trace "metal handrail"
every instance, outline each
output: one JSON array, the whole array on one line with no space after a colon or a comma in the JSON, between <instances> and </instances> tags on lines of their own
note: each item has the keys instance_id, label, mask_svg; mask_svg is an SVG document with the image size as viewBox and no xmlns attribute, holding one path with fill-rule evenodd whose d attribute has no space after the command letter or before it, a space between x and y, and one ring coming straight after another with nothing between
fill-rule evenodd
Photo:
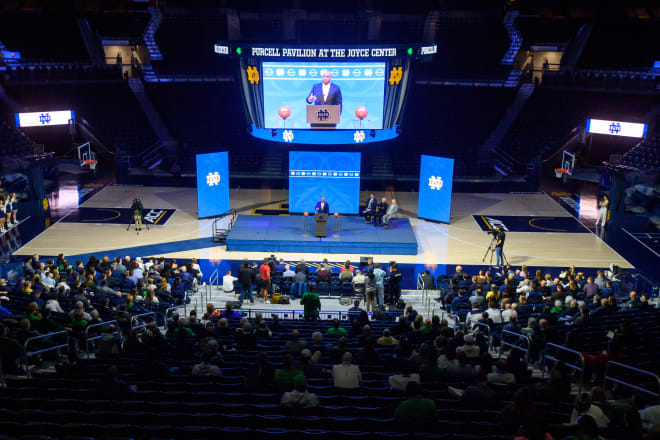
<instances>
[{"instance_id":1,"label":"metal handrail","mask_svg":"<svg viewBox=\"0 0 660 440\"><path fill-rule=\"evenodd\" d=\"M580 372L580 378L578 386L578 392L581 392L584 376L584 356L580 352L552 343L545 343L544 354L543 367L542 371L543 377L545 372L545 360L548 359L555 362L555 367L560 362L570 369ZM548 349L555 349L560 352L568 353L577 356L577 360L575 364L567 363L565 359L561 359L548 353Z\"/></svg>"},{"instance_id":2,"label":"metal handrail","mask_svg":"<svg viewBox=\"0 0 660 440\"><path fill-rule=\"evenodd\" d=\"M99 335L91 338L88 337L90 327L92 328L114 324L115 326L115 331L113 334L119 333L119 328L117 320L113 320L109 321L96 324L89 325L85 330L86 350L87 354L90 352L89 345L89 341L100 339L103 335Z\"/></svg>"},{"instance_id":3,"label":"metal handrail","mask_svg":"<svg viewBox=\"0 0 660 440\"><path fill-rule=\"evenodd\" d=\"M219 287L219 269L215 269L210 276L208 284L210 285L214 285L214 281L217 288L218 285Z\"/></svg>"},{"instance_id":4,"label":"metal handrail","mask_svg":"<svg viewBox=\"0 0 660 440\"><path fill-rule=\"evenodd\" d=\"M35 355L69 346L69 335L67 330L61 330L63 331L54 332L43 335L35 336L27 339L24 344L23 349L23 369L28 377L30 377L30 373L28 367L28 358ZM65 335L68 341L64 344L55 345L55 346L30 352L26 351L29 343L35 340L42 339L49 337L59 336L57 335Z\"/></svg>"},{"instance_id":5,"label":"metal handrail","mask_svg":"<svg viewBox=\"0 0 660 440\"><path fill-rule=\"evenodd\" d=\"M605 388L608 381L623 385L633 389L639 391L649 394L657 398L660 396L660 377L654 373L636 368L631 366L613 361L607 361L605 369L605 373L603 381L603 388ZM647 389L616 378L607 374L611 365L618 367L646 376L653 378L657 386L657 392L654 392Z\"/></svg>"},{"instance_id":6,"label":"metal handrail","mask_svg":"<svg viewBox=\"0 0 660 440\"><path fill-rule=\"evenodd\" d=\"M143 323L138 325L134 327L133 322L138 320L138 318L140 318L151 315L152 317L152 322L157 322L156 319L156 313L152 311L136 315L132 315L131 318L131 330L134 330L144 325Z\"/></svg>"},{"instance_id":7,"label":"metal handrail","mask_svg":"<svg viewBox=\"0 0 660 440\"><path fill-rule=\"evenodd\" d=\"M489 347L492 347L493 337L493 333L491 327L487 324L483 322L478 322L478 320L475 324L480 328L485 327L486 331L487 331Z\"/></svg>"},{"instance_id":8,"label":"metal handrail","mask_svg":"<svg viewBox=\"0 0 660 440\"><path fill-rule=\"evenodd\" d=\"M502 354L505 346L517 349L525 352L525 359L528 360L529 358L529 353L531 345L531 337L518 333L508 330L502 329L502 338L500 344L500 357ZM517 338L518 343L524 341L528 344L526 348L516 344L507 342L505 340L505 335L511 335Z\"/></svg>"},{"instance_id":9,"label":"metal handrail","mask_svg":"<svg viewBox=\"0 0 660 440\"><path fill-rule=\"evenodd\" d=\"M257 313L261 313L263 317L271 317L276 315L282 319L291 319L302 320L304 317L304 310L300 309L279 309L275 310L271 309L258 309L252 308L250 309L233 309L234 311L243 313L248 319L252 319ZM337 318L340 320L349 320L348 318L354 315L356 313L345 310L331 310L327 311L323 310L319 312L319 321L325 321ZM402 314L398 312L386 312L386 315L392 317L392 323L395 319ZM367 313L370 319L372 318L373 312L369 310ZM216 310L225 310L221 308L216 308Z\"/></svg>"}]
</instances>

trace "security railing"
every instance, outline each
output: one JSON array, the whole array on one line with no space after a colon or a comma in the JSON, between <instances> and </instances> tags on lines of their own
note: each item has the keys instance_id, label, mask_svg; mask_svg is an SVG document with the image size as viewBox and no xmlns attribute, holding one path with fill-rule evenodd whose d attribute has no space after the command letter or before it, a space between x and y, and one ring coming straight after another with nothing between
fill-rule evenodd
<instances>
[{"instance_id":1,"label":"security railing","mask_svg":"<svg viewBox=\"0 0 660 440\"><path fill-rule=\"evenodd\" d=\"M660 396L660 377L654 373L624 364L613 361L608 361L605 368L605 373L603 381L603 388L606 388L608 381L631 389L637 392L641 392L649 395L656 399ZM635 384L631 382L632 378L641 379ZM650 390L650 386L655 386L655 391ZM643 378L647 378L650 380L644 381ZM621 377L625 375L625 380Z\"/></svg>"},{"instance_id":2,"label":"security railing","mask_svg":"<svg viewBox=\"0 0 660 440\"><path fill-rule=\"evenodd\" d=\"M554 362L553 368L560 363L566 367L578 373L579 373L578 392L581 392L584 378L584 367L585 363L583 355L579 352L553 343L546 343L544 350L543 365L542 374L545 375L546 360Z\"/></svg>"},{"instance_id":3,"label":"security railing","mask_svg":"<svg viewBox=\"0 0 660 440\"><path fill-rule=\"evenodd\" d=\"M86 327L85 332L85 336L86 352L90 354L90 341L94 341L102 338L102 335L92 336L94 337L89 338L89 331L91 328L106 327L109 325L115 325L115 330L112 334L120 334L120 331L117 320L111 320L113 321L102 322L104 323L93 324Z\"/></svg>"},{"instance_id":4,"label":"security railing","mask_svg":"<svg viewBox=\"0 0 660 440\"><path fill-rule=\"evenodd\" d=\"M525 360L529 362L529 354L531 346L531 337L526 335L503 329L502 332L502 336L500 344L500 355L501 357L505 347L522 351L525 353ZM515 338L514 341L510 342L513 338ZM522 345L524 342L525 346Z\"/></svg>"}]
</instances>

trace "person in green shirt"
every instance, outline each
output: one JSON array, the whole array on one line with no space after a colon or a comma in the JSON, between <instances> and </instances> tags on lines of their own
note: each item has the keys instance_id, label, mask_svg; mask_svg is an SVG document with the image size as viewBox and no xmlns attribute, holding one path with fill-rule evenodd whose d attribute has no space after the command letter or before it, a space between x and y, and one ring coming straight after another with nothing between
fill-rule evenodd
<instances>
[{"instance_id":1,"label":"person in green shirt","mask_svg":"<svg viewBox=\"0 0 660 440\"><path fill-rule=\"evenodd\" d=\"M407 384L406 393L409 397L398 405L395 412L395 418L399 421L421 423L434 423L437 417L437 411L435 402L430 399L422 397L419 383L412 381Z\"/></svg>"},{"instance_id":2,"label":"person in green shirt","mask_svg":"<svg viewBox=\"0 0 660 440\"><path fill-rule=\"evenodd\" d=\"M294 364L294 356L289 353L285 353L282 358L282 368L277 370L274 377L274 381L276 385L283 389L289 390L294 387L294 378L299 375L303 375L302 371L296 368Z\"/></svg>"},{"instance_id":3,"label":"person in green shirt","mask_svg":"<svg viewBox=\"0 0 660 440\"><path fill-rule=\"evenodd\" d=\"M318 319L319 312L321 308L321 304L319 296L314 291L314 285L309 285L308 292L304 293L300 300L300 304L304 306L304 319L314 321Z\"/></svg>"},{"instance_id":4,"label":"person in green shirt","mask_svg":"<svg viewBox=\"0 0 660 440\"><path fill-rule=\"evenodd\" d=\"M347 334L346 330L340 327L340 323L339 319L335 318L334 318L332 322L332 327L331 327L327 330L326 334L330 336L346 336Z\"/></svg>"}]
</instances>

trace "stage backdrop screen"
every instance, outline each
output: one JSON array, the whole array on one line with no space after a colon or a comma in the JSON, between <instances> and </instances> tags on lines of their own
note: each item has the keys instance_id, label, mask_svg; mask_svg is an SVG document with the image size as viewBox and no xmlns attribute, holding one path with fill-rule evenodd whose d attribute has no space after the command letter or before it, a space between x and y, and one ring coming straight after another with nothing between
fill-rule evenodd
<instances>
[{"instance_id":1,"label":"stage backdrop screen","mask_svg":"<svg viewBox=\"0 0 660 440\"><path fill-rule=\"evenodd\" d=\"M454 159L445 158L423 155L421 155L420 180L418 206L418 217L438 221L449 222L450 218L450 209L451 201Z\"/></svg>"},{"instance_id":2,"label":"stage backdrop screen","mask_svg":"<svg viewBox=\"0 0 660 440\"><path fill-rule=\"evenodd\" d=\"M262 62L264 103L264 120L266 128L284 128L283 120L279 113L281 107L287 107L291 114L286 119L286 128L303 129L310 127L306 120L307 99L314 89L318 97L322 91L322 72L327 69L331 74L328 104L333 104L340 93L342 109L337 129L357 129L360 125L360 120L356 115L356 110L361 107L359 114L363 116L362 129L383 129L383 109L386 69L386 62L330 62L326 63L310 62L292 62Z\"/></svg>"},{"instance_id":3,"label":"stage backdrop screen","mask_svg":"<svg viewBox=\"0 0 660 440\"><path fill-rule=\"evenodd\" d=\"M323 196L330 207L330 214L337 212L341 214L357 214L359 210L359 194L361 153L343 152L313 152L289 151L289 212L296 213L309 212L313 215L316 204Z\"/></svg>"},{"instance_id":4,"label":"stage backdrop screen","mask_svg":"<svg viewBox=\"0 0 660 440\"><path fill-rule=\"evenodd\" d=\"M198 218L218 216L226 213L230 210L229 203L229 184L228 161L228 152L216 152L218 153L202 154L196 155L197 188L198 208Z\"/></svg>"}]
</instances>

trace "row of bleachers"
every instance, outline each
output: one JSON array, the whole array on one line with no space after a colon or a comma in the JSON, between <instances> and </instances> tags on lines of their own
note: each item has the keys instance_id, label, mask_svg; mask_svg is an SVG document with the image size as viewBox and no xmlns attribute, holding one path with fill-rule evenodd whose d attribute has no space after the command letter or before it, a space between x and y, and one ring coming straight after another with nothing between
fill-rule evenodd
<instances>
[{"instance_id":1,"label":"row of bleachers","mask_svg":"<svg viewBox=\"0 0 660 440\"><path fill-rule=\"evenodd\" d=\"M642 20L634 21L605 21L596 23L578 62L578 66L586 68L621 69L638 69L649 70L657 60L656 43L660 38L660 29L655 21Z\"/></svg>"},{"instance_id":2,"label":"row of bleachers","mask_svg":"<svg viewBox=\"0 0 660 440\"><path fill-rule=\"evenodd\" d=\"M146 90L150 98L172 134L179 143L198 153L213 152L228 148L232 151L229 159L240 161L239 157L255 154L252 149L245 149L248 135L240 97L235 83L194 83L178 84L174 83L146 84ZM237 148L240 141L243 149Z\"/></svg>"},{"instance_id":3,"label":"row of bleachers","mask_svg":"<svg viewBox=\"0 0 660 440\"><path fill-rule=\"evenodd\" d=\"M542 81L544 85L562 86L580 88L590 88L626 90L640 90L647 91L654 90L658 82L655 78L645 73L635 72L621 72L584 70L570 72L554 71L544 71Z\"/></svg>"},{"instance_id":4,"label":"row of bleachers","mask_svg":"<svg viewBox=\"0 0 660 440\"><path fill-rule=\"evenodd\" d=\"M515 23L522 36L525 43L528 44L553 43L566 43L574 37L582 24L580 21L569 19L560 19L540 17L521 16L516 18Z\"/></svg>"},{"instance_id":5,"label":"row of bleachers","mask_svg":"<svg viewBox=\"0 0 660 440\"><path fill-rule=\"evenodd\" d=\"M643 122L642 118L658 103L658 97L650 95L618 94L554 89L541 87L535 90L501 142L502 148L522 162L542 158L549 152L558 149L570 131L577 126L584 126L588 118L634 122Z\"/></svg>"},{"instance_id":6,"label":"row of bleachers","mask_svg":"<svg viewBox=\"0 0 660 440\"><path fill-rule=\"evenodd\" d=\"M103 66L56 66L46 67L44 66L31 68L29 67L20 67L14 70L9 70L5 72L4 77L6 81L41 81L46 82L69 81L104 80L118 80L122 79L122 71L120 66L114 65L105 65Z\"/></svg>"},{"instance_id":7,"label":"row of bleachers","mask_svg":"<svg viewBox=\"0 0 660 440\"><path fill-rule=\"evenodd\" d=\"M505 79L511 69L510 66L501 66L500 62L507 50L510 43L509 37L501 20L476 23L437 23L437 34L436 38L437 52L431 63L422 63L417 66L418 77L426 79L440 78L445 79Z\"/></svg>"},{"instance_id":8,"label":"row of bleachers","mask_svg":"<svg viewBox=\"0 0 660 440\"><path fill-rule=\"evenodd\" d=\"M639 169L656 169L660 168L660 138L653 136L648 139L641 142L623 155L621 164Z\"/></svg>"},{"instance_id":9,"label":"row of bleachers","mask_svg":"<svg viewBox=\"0 0 660 440\"><path fill-rule=\"evenodd\" d=\"M126 82L120 81L111 83L81 84L36 85L28 87L8 86L8 93L17 103L22 111L59 110L73 110L81 117L89 122L99 138L113 147L128 150L141 150L156 142L157 138L136 99Z\"/></svg>"},{"instance_id":10,"label":"row of bleachers","mask_svg":"<svg viewBox=\"0 0 660 440\"><path fill-rule=\"evenodd\" d=\"M417 175L419 170L419 159L401 153L414 149L417 153L439 155L456 159L456 175L480 175L492 171L479 168L476 163L478 149L495 127L515 96L517 88L443 86L416 85L410 92L402 125L402 135L392 143L392 156L398 158L393 163L395 174Z\"/></svg>"},{"instance_id":11,"label":"row of bleachers","mask_svg":"<svg viewBox=\"0 0 660 440\"><path fill-rule=\"evenodd\" d=\"M227 39L227 20L225 16L214 16L210 14L206 16L165 16L154 36L164 59L152 63L154 68L158 73L169 74L196 74L205 73L210 74L233 73L233 64L214 53L214 44Z\"/></svg>"},{"instance_id":12,"label":"row of bleachers","mask_svg":"<svg viewBox=\"0 0 660 440\"><path fill-rule=\"evenodd\" d=\"M0 156L7 157L16 157L20 158L33 153L33 140L28 137L25 133L4 121L0 126Z\"/></svg>"},{"instance_id":13,"label":"row of bleachers","mask_svg":"<svg viewBox=\"0 0 660 440\"><path fill-rule=\"evenodd\" d=\"M92 27L99 37L141 37L151 17L147 12L131 12L127 13L115 13L93 14L86 16Z\"/></svg>"},{"instance_id":14,"label":"row of bleachers","mask_svg":"<svg viewBox=\"0 0 660 440\"><path fill-rule=\"evenodd\" d=\"M65 62L76 61L90 61L73 14L39 13L0 13L0 40L8 50L19 51L23 59Z\"/></svg>"}]
</instances>

